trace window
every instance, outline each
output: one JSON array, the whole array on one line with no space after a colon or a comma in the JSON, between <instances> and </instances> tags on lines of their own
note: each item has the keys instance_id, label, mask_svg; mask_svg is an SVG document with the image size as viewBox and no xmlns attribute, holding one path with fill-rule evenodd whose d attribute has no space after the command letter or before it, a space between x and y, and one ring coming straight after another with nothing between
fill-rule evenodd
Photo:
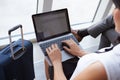
<instances>
[{"instance_id":1,"label":"window","mask_svg":"<svg viewBox=\"0 0 120 80\"><path fill-rule=\"evenodd\" d=\"M91 1L87 0L63 0L57 1L59 0L53 0L52 9L52 10L57 9L64 8L68 8L70 21L71 25L85 23L91 22L93 19L95 15L96 11L98 7L98 5L100 1L101 0L89 0Z\"/></svg>"},{"instance_id":2,"label":"window","mask_svg":"<svg viewBox=\"0 0 120 80\"><path fill-rule=\"evenodd\" d=\"M0 45L2 45L2 43L6 43L4 42L6 38L7 40L7 44L8 42L8 30L13 27L19 24L22 24L23 28L24 35L25 34L32 34L34 31L32 20L31 15L36 13L37 9L37 0L0 0ZM40 9L42 13L42 6L44 5L41 5L39 9L40 12ZM43 4L43 0L38 1L42 4ZM15 35L18 35L18 32L15 32ZM24 38L26 38L25 35ZM27 39L29 39L28 36ZM13 34L14 36L14 31ZM31 37L30 35L29 37Z\"/></svg>"},{"instance_id":3,"label":"window","mask_svg":"<svg viewBox=\"0 0 120 80\"><path fill-rule=\"evenodd\" d=\"M64 8L68 8L70 22L71 26L75 28L75 27L78 28L77 26L80 26L84 24L84 28L86 24L86 26L94 20L96 15L97 15L97 18L100 19L99 17L102 16L107 5L110 0L59 0L26 0L0 0L0 23L0 45L2 45L2 43L8 43L9 41L8 37L8 33L7 33L9 29L16 25L21 24L23 25L24 38L27 39L31 39L35 38L34 29L31 16L36 13L40 13L44 11L54 10ZM17 32L15 32L14 35L19 36L19 33ZM102 7L99 10L99 8L101 5ZM7 41L7 42L5 41L6 39ZM97 14L100 13L99 15Z\"/></svg>"}]
</instances>

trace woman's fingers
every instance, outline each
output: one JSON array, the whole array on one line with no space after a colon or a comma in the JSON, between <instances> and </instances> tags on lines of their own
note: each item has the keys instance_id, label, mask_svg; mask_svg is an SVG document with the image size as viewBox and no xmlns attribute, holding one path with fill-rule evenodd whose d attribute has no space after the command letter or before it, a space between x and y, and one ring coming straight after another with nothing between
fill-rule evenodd
<instances>
[{"instance_id":1,"label":"woman's fingers","mask_svg":"<svg viewBox=\"0 0 120 80\"><path fill-rule=\"evenodd\" d=\"M59 49L57 45L58 44L52 44L50 47L46 48L46 51L48 54L52 52L51 51L55 50L56 48Z\"/></svg>"},{"instance_id":2,"label":"woman's fingers","mask_svg":"<svg viewBox=\"0 0 120 80\"><path fill-rule=\"evenodd\" d=\"M49 53L48 47L47 49L46 47L46 52Z\"/></svg>"}]
</instances>

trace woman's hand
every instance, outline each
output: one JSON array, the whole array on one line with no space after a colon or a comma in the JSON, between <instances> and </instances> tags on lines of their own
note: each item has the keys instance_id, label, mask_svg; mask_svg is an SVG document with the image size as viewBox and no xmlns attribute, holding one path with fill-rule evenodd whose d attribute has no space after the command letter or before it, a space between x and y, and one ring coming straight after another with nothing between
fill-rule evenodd
<instances>
[{"instance_id":1,"label":"woman's hand","mask_svg":"<svg viewBox=\"0 0 120 80\"><path fill-rule=\"evenodd\" d=\"M70 40L66 40L62 41L64 43L68 45L69 47L69 48L65 46L62 47L69 53L75 56L79 56L80 57L86 54L86 52L80 49L78 45L71 39Z\"/></svg>"},{"instance_id":2,"label":"woman's hand","mask_svg":"<svg viewBox=\"0 0 120 80\"><path fill-rule=\"evenodd\" d=\"M61 61L62 60L61 55L60 49L58 48L57 44L53 44L52 46L51 44L51 47L46 48L46 51L53 65L54 69L54 80L67 80L64 74Z\"/></svg>"},{"instance_id":3,"label":"woman's hand","mask_svg":"<svg viewBox=\"0 0 120 80\"><path fill-rule=\"evenodd\" d=\"M46 51L53 65L56 63L61 62L62 58L61 57L61 53L59 48L58 48L57 44L52 44L50 47L46 48Z\"/></svg>"},{"instance_id":4,"label":"woman's hand","mask_svg":"<svg viewBox=\"0 0 120 80\"><path fill-rule=\"evenodd\" d=\"M82 37L77 34L78 30L71 30L71 31L78 41L79 42L84 38Z\"/></svg>"}]
</instances>

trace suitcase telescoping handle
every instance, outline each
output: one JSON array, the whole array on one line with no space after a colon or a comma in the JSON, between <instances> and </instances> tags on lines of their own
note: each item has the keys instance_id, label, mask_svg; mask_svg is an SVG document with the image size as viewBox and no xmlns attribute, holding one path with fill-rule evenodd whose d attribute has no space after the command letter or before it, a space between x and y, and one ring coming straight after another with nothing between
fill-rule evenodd
<instances>
[{"instance_id":1,"label":"suitcase telescoping handle","mask_svg":"<svg viewBox=\"0 0 120 80\"><path fill-rule=\"evenodd\" d=\"M15 56L13 48L11 36L11 32L19 28L21 29L21 34L22 42L22 51L24 51L25 47L24 49L24 45L23 32L22 25L18 25L12 28L8 31L10 43L11 54L13 59L15 60L20 57L15 58ZM21 50L17 51L20 52ZM20 55L19 54L19 56L20 56Z\"/></svg>"}]
</instances>

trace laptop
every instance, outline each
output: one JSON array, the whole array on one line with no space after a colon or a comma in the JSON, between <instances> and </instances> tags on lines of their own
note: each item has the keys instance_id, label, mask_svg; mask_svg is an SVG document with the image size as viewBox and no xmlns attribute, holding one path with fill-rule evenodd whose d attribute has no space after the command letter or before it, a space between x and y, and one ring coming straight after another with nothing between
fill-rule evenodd
<instances>
[{"instance_id":1,"label":"laptop","mask_svg":"<svg viewBox=\"0 0 120 80\"><path fill-rule=\"evenodd\" d=\"M41 48L46 60L47 60L49 65L52 65L50 60L46 52L46 47L47 49L50 45L51 47L51 44L56 43L58 44L58 46L60 49L62 53L62 61L65 61L74 57L74 56L69 54L65 51L64 51L62 47L62 42L60 41L66 40L72 38L79 46L79 43L72 33L71 32L69 20L68 13L67 9L65 8L66 9L62 9L46 12L37 14L33 14L32 17L33 22L36 36L38 44L39 44L40 48Z\"/></svg>"}]
</instances>

